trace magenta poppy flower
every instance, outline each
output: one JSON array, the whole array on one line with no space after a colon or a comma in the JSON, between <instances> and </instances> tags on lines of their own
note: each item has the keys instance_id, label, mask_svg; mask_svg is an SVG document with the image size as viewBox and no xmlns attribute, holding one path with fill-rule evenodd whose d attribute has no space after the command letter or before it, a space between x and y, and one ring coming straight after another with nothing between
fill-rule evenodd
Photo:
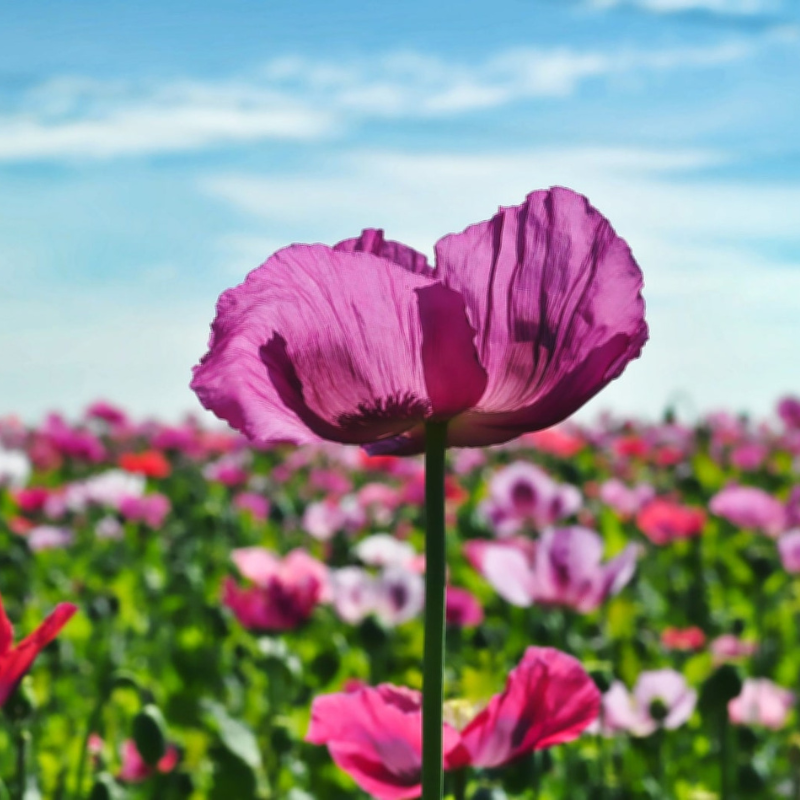
<instances>
[{"instance_id":1,"label":"magenta poppy flower","mask_svg":"<svg viewBox=\"0 0 800 800\"><path fill-rule=\"evenodd\" d=\"M194 371L192 386L204 406L253 439L264 443L332 441L372 446L375 452L406 454L422 452L425 420L449 420L448 445L479 446L507 441L523 433L549 427L573 413L625 369L627 363L638 356L648 336L641 293L643 277L626 244L587 199L565 188L534 192L519 206L503 208L492 218L438 241L435 268L419 253L370 229L331 248L321 245L293 245L275 253L242 284L220 296L207 353Z\"/></svg>"},{"instance_id":2,"label":"magenta poppy flower","mask_svg":"<svg viewBox=\"0 0 800 800\"><path fill-rule=\"evenodd\" d=\"M484 612L479 600L472 593L465 589L453 586L446 586L446 601L445 614L446 624L452 627L470 627L480 625L484 618Z\"/></svg>"},{"instance_id":3,"label":"magenta poppy flower","mask_svg":"<svg viewBox=\"0 0 800 800\"><path fill-rule=\"evenodd\" d=\"M0 598L0 707L6 702L41 650L55 638L78 609L72 603L60 603L36 630L16 645L13 644L14 632Z\"/></svg>"},{"instance_id":4,"label":"magenta poppy flower","mask_svg":"<svg viewBox=\"0 0 800 800\"><path fill-rule=\"evenodd\" d=\"M632 579L640 549L635 545L628 545L618 556L602 564L603 544L601 537L593 531L579 526L545 531L538 543L532 545L516 540L498 542L474 540L465 543L465 553L471 563L505 600L515 605L526 606L536 603L565 606L584 613L595 610L609 596L617 593Z\"/></svg>"},{"instance_id":5,"label":"magenta poppy flower","mask_svg":"<svg viewBox=\"0 0 800 800\"><path fill-rule=\"evenodd\" d=\"M778 414L788 429L800 429L800 397L786 396L779 401L777 408Z\"/></svg>"},{"instance_id":6,"label":"magenta poppy flower","mask_svg":"<svg viewBox=\"0 0 800 800\"><path fill-rule=\"evenodd\" d=\"M785 529L787 520L786 509L781 502L763 490L755 487L733 485L725 488L711 498L709 509L715 514L724 518L737 527L759 530L768 535L776 537Z\"/></svg>"},{"instance_id":7,"label":"magenta poppy flower","mask_svg":"<svg viewBox=\"0 0 800 800\"><path fill-rule=\"evenodd\" d=\"M471 766L484 768L500 766L530 752L573 740L598 716L600 693L578 661L565 653L549 648L529 647L519 665L509 674L504 692L491 698L482 710L464 700L446 703L444 731L444 765L446 770ZM307 741L327 745L334 762L351 776L359 786L379 800L401 800L420 796L421 754L421 694L410 689L385 684L352 692L320 696L313 701Z\"/></svg>"},{"instance_id":8,"label":"magenta poppy flower","mask_svg":"<svg viewBox=\"0 0 800 800\"><path fill-rule=\"evenodd\" d=\"M223 604L230 608L243 626L250 629L269 631L291 630L306 622L318 604L329 599L330 591L327 567L300 549L293 550L282 560L273 553L261 547L250 547L233 550L232 559L243 576L252 582L253 586L241 588L229 577L223 584Z\"/></svg>"}]
</instances>

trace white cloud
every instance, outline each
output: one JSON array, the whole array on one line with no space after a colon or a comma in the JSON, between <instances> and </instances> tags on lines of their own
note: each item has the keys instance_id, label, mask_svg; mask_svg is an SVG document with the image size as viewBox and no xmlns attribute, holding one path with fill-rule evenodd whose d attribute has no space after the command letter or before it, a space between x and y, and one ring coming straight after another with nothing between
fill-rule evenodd
<instances>
[{"instance_id":1,"label":"white cloud","mask_svg":"<svg viewBox=\"0 0 800 800\"><path fill-rule=\"evenodd\" d=\"M456 63L414 53L397 53L344 65L299 58L274 60L255 73L234 81L203 82L186 80L143 86L114 81L62 78L45 83L21 98L16 108L0 114L0 161L43 159L93 159L188 151L229 144L275 139L320 140L370 118L435 118L500 107L541 97L569 96L585 80L628 74L715 67L748 58L764 46L774 46L787 36L786 31L753 38L729 40L703 47L582 52L567 48L521 49L502 52L476 63Z\"/></svg>"},{"instance_id":2,"label":"white cloud","mask_svg":"<svg viewBox=\"0 0 800 800\"><path fill-rule=\"evenodd\" d=\"M787 370L800 336L800 257L775 262L758 253L757 241L797 241L796 210L800 208L800 188L715 182L692 177L691 170L722 162L724 155L700 151L666 152L612 149L565 149L485 155L414 154L373 151L344 155L322 176L303 172L278 178L230 174L206 179L203 189L251 216L264 233L263 249L253 240L252 259L236 279L274 252L277 231L301 241L331 242L354 234L364 226L383 226L389 235L431 254L434 241L444 234L490 216L497 205L519 203L528 190L555 184L568 185L586 193L630 243L645 273L651 340L642 359L586 409L589 415L606 406L622 412L659 414L678 391L691 398L697 410L723 407L768 413L779 393L797 389L796 376Z\"/></svg>"},{"instance_id":3,"label":"white cloud","mask_svg":"<svg viewBox=\"0 0 800 800\"><path fill-rule=\"evenodd\" d=\"M693 10L702 10L720 14L739 15L747 15L767 13L779 10L781 3L777 0L591 0L591 5L600 8L609 8L624 5L638 6L647 10L659 13L669 13Z\"/></svg>"}]
</instances>

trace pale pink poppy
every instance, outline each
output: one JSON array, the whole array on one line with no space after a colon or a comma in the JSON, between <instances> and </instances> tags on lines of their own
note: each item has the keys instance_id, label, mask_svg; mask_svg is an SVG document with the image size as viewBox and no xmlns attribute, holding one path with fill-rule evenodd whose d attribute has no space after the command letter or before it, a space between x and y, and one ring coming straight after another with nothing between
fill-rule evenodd
<instances>
[{"instance_id":1,"label":"pale pink poppy","mask_svg":"<svg viewBox=\"0 0 800 800\"><path fill-rule=\"evenodd\" d=\"M715 663L722 663L741 660L751 656L757 651L758 646L755 642L743 640L733 634L723 634L713 640L710 645L710 649Z\"/></svg>"},{"instance_id":2,"label":"pale pink poppy","mask_svg":"<svg viewBox=\"0 0 800 800\"><path fill-rule=\"evenodd\" d=\"M517 539L499 542L472 540L464 545L467 558L505 600L515 605L526 606L536 603L566 606L585 613L596 609L609 596L617 593L632 579L639 551L638 545L628 545L618 556L602 564L603 542L599 535L588 529L577 526L546 530L537 544L528 548Z\"/></svg>"},{"instance_id":3,"label":"pale pink poppy","mask_svg":"<svg viewBox=\"0 0 800 800\"><path fill-rule=\"evenodd\" d=\"M620 480L615 477L604 482L600 487L599 495L602 502L614 509L621 517L626 518L634 516L647 503L655 497L655 490L650 484L639 484L633 487L628 487Z\"/></svg>"},{"instance_id":4,"label":"pale pink poppy","mask_svg":"<svg viewBox=\"0 0 800 800\"><path fill-rule=\"evenodd\" d=\"M795 695L790 691L765 678L754 679L749 678L744 681L741 693L728 704L729 717L733 723L743 725L757 725L777 730L783 727L794 704Z\"/></svg>"},{"instance_id":5,"label":"pale pink poppy","mask_svg":"<svg viewBox=\"0 0 800 800\"><path fill-rule=\"evenodd\" d=\"M778 538L777 543L778 550L783 567L788 572L795 574L800 573L800 527L786 532Z\"/></svg>"},{"instance_id":6,"label":"pale pink poppy","mask_svg":"<svg viewBox=\"0 0 800 800\"><path fill-rule=\"evenodd\" d=\"M641 672L631 693L622 682L614 681L608 691L603 695L600 728L602 733L606 735L622 732L641 737L650 735L662 727L669 730L677 728L686 723L694 711L697 700L697 692L690 688L681 674L671 669ZM653 716L656 703L661 707L661 713Z\"/></svg>"}]
</instances>

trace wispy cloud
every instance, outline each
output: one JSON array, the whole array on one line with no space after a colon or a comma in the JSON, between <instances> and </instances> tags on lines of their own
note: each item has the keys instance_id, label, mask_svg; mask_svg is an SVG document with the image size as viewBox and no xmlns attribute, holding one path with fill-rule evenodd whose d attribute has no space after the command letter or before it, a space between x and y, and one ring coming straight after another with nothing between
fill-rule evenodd
<instances>
[{"instance_id":1,"label":"wispy cloud","mask_svg":"<svg viewBox=\"0 0 800 800\"><path fill-rule=\"evenodd\" d=\"M206 148L269 140L318 140L331 137L367 119L384 118L397 119L442 118L529 101L540 97L567 97L586 81L630 73L642 74L718 67L751 57L762 47L774 45L787 37L786 30L752 38L738 38L705 46L653 50L581 51L569 48L508 50L476 63L449 61L413 53L395 54L343 64L299 58L273 60L255 73L234 80L210 82L184 80L158 85L137 85L115 81L64 79L50 81L23 95L0 113L0 161L71 159L97 159L200 150Z\"/></svg>"},{"instance_id":2,"label":"wispy cloud","mask_svg":"<svg viewBox=\"0 0 800 800\"><path fill-rule=\"evenodd\" d=\"M732 15L753 15L773 13L781 10L781 0L589 0L589 4L598 8L610 8L620 6L633 6L659 13L671 13L691 11L705 11L719 14Z\"/></svg>"}]
</instances>

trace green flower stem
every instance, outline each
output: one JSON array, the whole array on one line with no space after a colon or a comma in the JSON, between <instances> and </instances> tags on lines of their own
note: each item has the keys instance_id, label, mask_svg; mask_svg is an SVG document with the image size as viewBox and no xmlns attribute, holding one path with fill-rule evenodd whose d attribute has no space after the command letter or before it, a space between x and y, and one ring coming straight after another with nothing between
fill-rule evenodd
<instances>
[{"instance_id":1,"label":"green flower stem","mask_svg":"<svg viewBox=\"0 0 800 800\"><path fill-rule=\"evenodd\" d=\"M453 800L466 800L467 774L466 768L462 768L455 771L452 775Z\"/></svg>"},{"instance_id":2,"label":"green flower stem","mask_svg":"<svg viewBox=\"0 0 800 800\"><path fill-rule=\"evenodd\" d=\"M28 753L30 747L31 735L29 731L23 727L21 722L20 726L16 732L16 755L17 759L16 770L16 787L15 798L21 800L25 797L27 785L27 775Z\"/></svg>"},{"instance_id":3,"label":"green flower stem","mask_svg":"<svg viewBox=\"0 0 800 800\"><path fill-rule=\"evenodd\" d=\"M447 430L447 422L427 422L425 428L425 496L426 546L425 597L422 720L422 800L443 800L443 682L444 660L446 550L445 541L444 497L445 453Z\"/></svg>"}]
</instances>

